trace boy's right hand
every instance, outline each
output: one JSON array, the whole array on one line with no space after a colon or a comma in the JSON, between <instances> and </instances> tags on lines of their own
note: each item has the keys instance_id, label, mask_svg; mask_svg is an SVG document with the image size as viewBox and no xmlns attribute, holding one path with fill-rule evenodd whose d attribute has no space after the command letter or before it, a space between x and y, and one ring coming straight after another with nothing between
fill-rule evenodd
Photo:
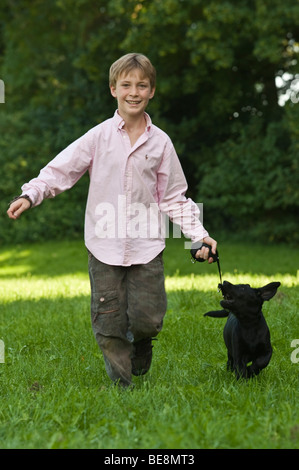
<instances>
[{"instance_id":1,"label":"boy's right hand","mask_svg":"<svg viewBox=\"0 0 299 470\"><path fill-rule=\"evenodd\" d=\"M23 212L30 208L31 205L29 201L25 198L20 198L18 199L12 203L7 211L8 217L15 220L18 219Z\"/></svg>"}]
</instances>

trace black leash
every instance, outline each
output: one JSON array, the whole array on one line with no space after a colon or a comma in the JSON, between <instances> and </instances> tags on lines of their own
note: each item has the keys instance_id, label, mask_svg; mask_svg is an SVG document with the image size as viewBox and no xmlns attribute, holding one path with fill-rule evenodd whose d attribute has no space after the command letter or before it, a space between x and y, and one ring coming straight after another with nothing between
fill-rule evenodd
<instances>
[{"instance_id":1,"label":"black leash","mask_svg":"<svg viewBox=\"0 0 299 470\"><path fill-rule=\"evenodd\" d=\"M212 251L211 246L205 243L201 243L198 247L196 245L196 248L192 248L190 251L192 257L191 260L192 263L199 262L204 262L205 260L201 258L196 258L195 256L197 251L203 247L205 247L209 248L209 258L212 257L213 259L213 263L216 262L217 262L218 269L220 280L221 285L222 283L222 276L221 272L220 261L219 257L218 250L216 250L216 254L212 253Z\"/></svg>"},{"instance_id":2,"label":"black leash","mask_svg":"<svg viewBox=\"0 0 299 470\"><path fill-rule=\"evenodd\" d=\"M217 258L217 263L218 269L220 280L220 284L224 283L222 281L222 277L220 265L220 261L219 256L216 250Z\"/></svg>"}]
</instances>

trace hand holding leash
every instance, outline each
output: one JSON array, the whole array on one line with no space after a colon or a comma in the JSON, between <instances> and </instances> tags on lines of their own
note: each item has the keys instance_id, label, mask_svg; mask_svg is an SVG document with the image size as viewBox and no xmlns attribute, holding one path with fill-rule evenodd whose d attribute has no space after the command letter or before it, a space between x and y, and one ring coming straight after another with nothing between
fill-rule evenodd
<instances>
[{"instance_id":1,"label":"hand holding leash","mask_svg":"<svg viewBox=\"0 0 299 470\"><path fill-rule=\"evenodd\" d=\"M209 245L205 243L201 243L197 248L191 248L190 252L194 260L199 261L197 262L202 262L207 261L204 259L199 257L198 259L196 256L197 251L201 249L203 247L209 248L209 253L208 258L213 258L213 263L218 261L217 260L219 259L218 252L216 249L216 253L215 255L212 251L212 247Z\"/></svg>"},{"instance_id":2,"label":"hand holding leash","mask_svg":"<svg viewBox=\"0 0 299 470\"><path fill-rule=\"evenodd\" d=\"M194 264L196 260L197 261L199 262L203 262L206 260L202 258L196 258L196 254L198 250L199 250L203 247L209 248L209 258L213 258L213 263L217 262L218 269L220 280L221 285L222 283L222 278L218 250L216 250L216 254L215 255L212 251L212 247L209 245L205 243L200 243L202 244L197 244L195 245L199 247L193 248L191 248L190 252L192 257L191 260Z\"/></svg>"}]
</instances>

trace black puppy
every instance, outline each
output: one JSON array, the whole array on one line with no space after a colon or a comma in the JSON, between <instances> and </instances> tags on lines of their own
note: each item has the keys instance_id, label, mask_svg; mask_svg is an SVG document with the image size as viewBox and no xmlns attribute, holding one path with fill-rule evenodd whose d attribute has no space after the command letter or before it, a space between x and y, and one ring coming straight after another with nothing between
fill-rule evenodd
<instances>
[{"instance_id":1,"label":"black puppy","mask_svg":"<svg viewBox=\"0 0 299 470\"><path fill-rule=\"evenodd\" d=\"M265 300L269 300L275 295L281 282L273 282L261 288L252 288L247 284L234 285L225 281L218 286L222 293L224 298L220 304L225 310L207 312L204 316L217 317L228 317L223 333L224 341L228 351L227 369L235 372L237 378L249 378L257 374L268 365L272 355L272 349L270 339L270 332L262 312L262 305Z\"/></svg>"}]
</instances>

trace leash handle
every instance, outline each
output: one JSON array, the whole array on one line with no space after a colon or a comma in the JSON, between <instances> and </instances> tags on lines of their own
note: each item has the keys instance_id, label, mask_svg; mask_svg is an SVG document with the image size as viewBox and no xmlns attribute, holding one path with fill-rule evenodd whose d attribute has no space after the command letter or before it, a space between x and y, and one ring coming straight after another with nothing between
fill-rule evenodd
<instances>
[{"instance_id":1,"label":"leash handle","mask_svg":"<svg viewBox=\"0 0 299 470\"><path fill-rule=\"evenodd\" d=\"M212 257L213 259L213 263L216 262L217 262L218 269L220 280L221 285L222 283L222 277L220 263L219 255L218 250L216 250L216 254L212 253L212 249L211 246L205 243L198 244L198 247L194 248L191 248L190 252L192 257L191 260L193 263L197 261L198 262L204 262L205 260L201 258L196 258L196 256L195 256L198 250L199 250L203 247L205 247L209 248L209 258Z\"/></svg>"}]
</instances>

